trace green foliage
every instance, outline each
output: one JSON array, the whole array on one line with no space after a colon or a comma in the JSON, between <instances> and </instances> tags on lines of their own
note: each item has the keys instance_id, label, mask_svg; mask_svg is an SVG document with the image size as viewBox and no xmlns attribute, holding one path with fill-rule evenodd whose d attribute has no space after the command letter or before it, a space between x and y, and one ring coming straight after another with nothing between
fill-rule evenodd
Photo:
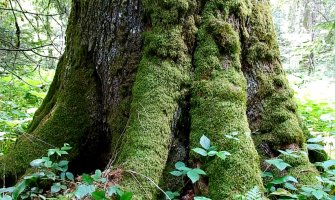
<instances>
[{"instance_id":1,"label":"green foliage","mask_svg":"<svg viewBox=\"0 0 335 200\"><path fill-rule=\"evenodd\" d=\"M181 162L177 162L175 165L175 168L178 170L170 172L173 176L181 176L185 175L194 183L200 179L200 175L206 175L206 173L202 170L199 168L193 168L186 167L185 163Z\"/></svg>"},{"instance_id":2,"label":"green foliage","mask_svg":"<svg viewBox=\"0 0 335 200\"><path fill-rule=\"evenodd\" d=\"M176 198L180 196L180 193L178 192L167 191L165 192L168 197L168 198L166 196L166 200L168 200L169 197L169 199L174 200L178 199Z\"/></svg>"},{"instance_id":3,"label":"green foliage","mask_svg":"<svg viewBox=\"0 0 335 200\"><path fill-rule=\"evenodd\" d=\"M75 197L81 199L89 196L95 200L106 200L114 196L118 200L131 200L133 195L132 193L121 189L116 185L111 186L106 189L108 191L98 188L99 184L106 184L107 179L103 177L101 170L96 170L93 175L83 174L81 177L82 181L76 183L73 174L67 171L69 162L66 160L60 160L61 157L68 154L68 152L71 148L68 144L64 144L64 146L60 148L49 149L47 156L31 161L30 166L36 169L34 173L24 176L22 180L13 187L0 189L0 200L34 199L36 198L43 199L51 197L60 197L61 193L67 198L71 198ZM69 190L69 185L76 185L74 191ZM49 191L44 189L50 187Z\"/></svg>"},{"instance_id":4,"label":"green foliage","mask_svg":"<svg viewBox=\"0 0 335 200\"><path fill-rule=\"evenodd\" d=\"M74 181L74 177L72 173L68 172L68 161L64 160L59 160L61 156L66 155L71 148L68 144L64 144L63 148L48 149L48 156L33 160L30 164L32 167L37 169L37 172L24 176L23 180L18 183L14 188L13 191L5 191L2 193L12 193L11 199L15 200L19 198L23 199L30 198L44 198L43 193L44 189L39 187L42 183L46 181L51 181L53 183L50 189L50 193L57 193L63 190L63 191L67 189L66 181Z\"/></svg>"},{"instance_id":5,"label":"green foliage","mask_svg":"<svg viewBox=\"0 0 335 200\"><path fill-rule=\"evenodd\" d=\"M227 156L228 156L232 155L228 152L226 151L217 151L217 149L215 146L211 146L211 144L210 139L203 135L200 139L200 143L203 148L196 147L198 148L194 148L191 150L202 156L207 156L209 157L216 156L223 160L225 160Z\"/></svg>"},{"instance_id":6,"label":"green foliage","mask_svg":"<svg viewBox=\"0 0 335 200\"><path fill-rule=\"evenodd\" d=\"M262 200L263 198L262 199L262 194L257 186L256 186L250 190L244 195L238 195L233 199L236 200Z\"/></svg>"},{"instance_id":7,"label":"green foliage","mask_svg":"<svg viewBox=\"0 0 335 200\"><path fill-rule=\"evenodd\" d=\"M335 173L334 167L335 165L335 160L330 159L322 162L316 162L314 165L320 169L320 176L315 177L319 182L321 184L314 184L304 185L300 184L298 180L293 176L288 174L290 169L288 169L292 166L283 160L277 157L272 159L264 161L270 165L266 168L267 170L262 173L262 178L263 176L266 191L266 195L271 199L297 199L301 200L314 199L322 199L327 200L334 199ZM278 150L282 155L294 158L295 159L300 159L298 158L304 154L297 154L302 152L288 150ZM317 137L308 139L308 142L312 144L323 142L324 138L320 137ZM239 195L236 199L247 199L245 195ZM317 151L320 149L314 147L309 150ZM271 170L270 166L275 167ZM322 144L317 144L319 145L323 148Z\"/></svg>"},{"instance_id":8,"label":"green foliage","mask_svg":"<svg viewBox=\"0 0 335 200\"><path fill-rule=\"evenodd\" d=\"M266 162L272 165L273 165L281 171L290 166L292 165L290 165L282 160L283 159L272 159L270 160L266 160Z\"/></svg>"},{"instance_id":9,"label":"green foliage","mask_svg":"<svg viewBox=\"0 0 335 200\"><path fill-rule=\"evenodd\" d=\"M31 67L27 67L19 70L15 70L15 73L24 78L24 82L11 74L0 74L0 109L1 107L0 116L0 154L6 154L11 145L13 144L18 136L26 132L28 125L31 121L35 111L42 101L46 94L48 87L53 75L53 70L44 70L36 71ZM39 73L43 76L45 80L41 79Z\"/></svg>"}]
</instances>

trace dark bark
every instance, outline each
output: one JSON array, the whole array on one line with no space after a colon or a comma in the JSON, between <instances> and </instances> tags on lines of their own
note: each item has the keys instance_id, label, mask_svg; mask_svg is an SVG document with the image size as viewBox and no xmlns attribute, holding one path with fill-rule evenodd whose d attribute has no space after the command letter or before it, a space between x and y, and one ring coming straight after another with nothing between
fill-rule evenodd
<instances>
[{"instance_id":1,"label":"dark bark","mask_svg":"<svg viewBox=\"0 0 335 200\"><path fill-rule=\"evenodd\" d=\"M137 0L115 0L111 1L89 0L74 0L67 33L67 47L58 65L56 74L49 92L42 105L36 113L28 133L20 137L11 152L0 160L0 168L6 167L5 173L6 179L23 173L31 160L42 155L49 147L46 143L59 147L64 143L70 143L74 148L68 159L73 163L71 168L77 172L88 171L107 166L106 170L111 173L118 169L123 179L117 180L124 189L134 192L136 199L159 199L160 194L157 189L145 176L167 189L176 189L184 184L169 177L168 173L173 167L174 162L183 161L194 167L201 166L208 174L208 178L193 186L189 184L183 189L193 193L207 195L213 199L232 199L234 195L244 193L255 186L262 188L261 169L264 165L263 160L278 156L278 149L299 149L306 150L304 146L305 138L299 124L292 92L289 86L279 60L279 53L267 1L253 0L225 1L167 0L163 1ZM201 134L207 135L218 149L229 151L233 155L224 161L216 159L208 162L189 152L191 148L198 147ZM294 160L282 157L294 167L286 172L297 176L301 184L312 183L317 172L311 165L306 156L302 155L300 159ZM224 135L237 130L239 141L229 140Z\"/></svg>"}]
</instances>

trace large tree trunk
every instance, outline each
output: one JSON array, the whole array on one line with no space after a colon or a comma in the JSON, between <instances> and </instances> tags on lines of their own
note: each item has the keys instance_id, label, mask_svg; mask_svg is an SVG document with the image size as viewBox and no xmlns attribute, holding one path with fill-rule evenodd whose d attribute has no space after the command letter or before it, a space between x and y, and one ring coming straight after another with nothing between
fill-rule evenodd
<instances>
[{"instance_id":1,"label":"large tree trunk","mask_svg":"<svg viewBox=\"0 0 335 200\"><path fill-rule=\"evenodd\" d=\"M279 60L279 53L269 10L268 2L261 0L141 0L115 0L111 1L89 0L74 0L67 33L67 47L58 65L57 71L49 92L42 105L37 112L27 134L20 137L11 152L0 160L0 169L6 168L5 175L8 180L23 173L31 160L44 154L50 146L60 146L64 143L69 143L74 147L69 159L73 161L71 168L77 172L87 171L106 166L110 172L117 169L122 173L121 186L134 193L136 199L158 199L161 195L154 185L140 174L149 178L163 187L171 189L178 188L182 183L168 176L168 172L176 161L185 161L191 166L200 166L208 173L208 177L193 187L195 193L206 195L213 199L232 199L234 195L244 193L255 186L262 188L261 169L264 165L264 160L278 155L278 149L299 149L306 150L304 146L305 139L296 112L296 106L292 98L293 93L289 87ZM229 151L232 155L226 160L215 159L209 163L188 151L192 148L198 147L200 137L204 134L210 138L213 144L221 150ZM292 160L288 157L280 156L293 166L287 173L295 175L301 184L311 184L317 172L310 163L307 156L302 155L299 159ZM224 135L237 130L239 141L229 139Z\"/></svg>"}]
</instances>

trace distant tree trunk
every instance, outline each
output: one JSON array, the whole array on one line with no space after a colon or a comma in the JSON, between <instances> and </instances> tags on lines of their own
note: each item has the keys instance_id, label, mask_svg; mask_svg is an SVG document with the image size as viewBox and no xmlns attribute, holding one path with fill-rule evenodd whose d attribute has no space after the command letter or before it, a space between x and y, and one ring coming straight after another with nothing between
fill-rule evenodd
<instances>
[{"instance_id":1,"label":"distant tree trunk","mask_svg":"<svg viewBox=\"0 0 335 200\"><path fill-rule=\"evenodd\" d=\"M137 199L159 199L161 195L155 186L141 175L148 177L165 189L177 189L182 183L168 174L176 161L183 161L192 167L200 167L207 172L208 176L192 187L189 183L183 188L184 192L190 190L198 195L206 195L214 200L231 199L238 194L244 193L255 186L262 188L261 169L267 167L263 160L280 155L278 149L307 150L304 145L305 139L296 113L297 107L292 98L293 94L287 81L279 59L279 54L268 2L257 0L213 0L209 1L183 0L167 0L161 1L141 0L115 0L111 1L89 0L74 0L67 33L67 47L58 65L56 74L47 96L36 114L27 134L20 137L11 152L0 160L0 169L5 168L5 175L8 180L23 173L31 160L44 154L50 146L60 146L65 142L74 147L69 159L73 162L71 168L77 172L87 171L105 167L111 174L118 170L122 178L116 181L127 190L132 191ZM312 184L317 173L310 163L307 156L302 154L299 159L292 159L281 155L280 157L293 166L287 173L296 176L301 184ZM208 162L189 151L193 148L199 147L199 139L203 134L210 138L214 146L221 150L229 151L232 155L224 161L218 159ZM239 141L230 139L224 136L234 131L238 132Z\"/></svg>"}]
</instances>

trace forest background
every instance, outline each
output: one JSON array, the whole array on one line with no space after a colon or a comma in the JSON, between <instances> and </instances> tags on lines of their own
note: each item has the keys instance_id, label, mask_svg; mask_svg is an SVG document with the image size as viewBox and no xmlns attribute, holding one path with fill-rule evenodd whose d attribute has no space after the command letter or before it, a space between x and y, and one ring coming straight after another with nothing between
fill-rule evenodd
<instances>
[{"instance_id":1,"label":"forest background","mask_svg":"<svg viewBox=\"0 0 335 200\"><path fill-rule=\"evenodd\" d=\"M0 0L0 156L5 155L13 144L18 136L24 134L28 125L31 121L33 115L45 96L52 80L58 60L64 49L66 24L70 11L70 0L51 0L47 1L39 0ZM335 153L334 149L335 145L335 61L335 0L271 0L272 11L281 53L282 62L290 81L292 87L295 91L295 96L299 105L299 113L310 132L316 137L324 138L326 152L334 159ZM32 141L36 139L28 135Z\"/></svg>"}]
</instances>

